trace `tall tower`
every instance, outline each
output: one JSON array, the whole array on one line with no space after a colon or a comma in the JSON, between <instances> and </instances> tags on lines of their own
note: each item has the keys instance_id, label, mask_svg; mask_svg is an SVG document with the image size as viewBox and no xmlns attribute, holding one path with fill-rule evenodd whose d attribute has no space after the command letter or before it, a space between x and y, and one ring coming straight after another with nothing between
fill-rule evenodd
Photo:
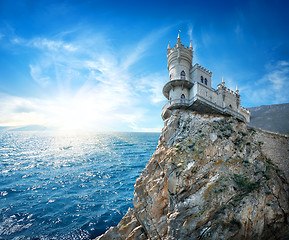
<instances>
[{"instance_id":1,"label":"tall tower","mask_svg":"<svg viewBox=\"0 0 289 240\"><path fill-rule=\"evenodd\" d=\"M192 70L193 53L193 49L190 43L190 48L182 46L179 33L178 32L177 43L172 49L168 44L167 53L167 59L168 65L167 65L169 72L169 82L164 86L163 91L164 96L168 99L170 104L172 104L176 108L181 108L186 106L189 104L190 94L190 90L194 85L190 76L191 68Z\"/></svg>"},{"instance_id":2,"label":"tall tower","mask_svg":"<svg viewBox=\"0 0 289 240\"><path fill-rule=\"evenodd\" d=\"M178 35L176 44L172 49L168 43L167 53L167 57L169 76L169 80L163 88L163 94L169 100L164 106L162 110L162 117L164 121L169 117L174 109L183 109L196 111L202 113L228 115L233 116L244 122L250 122L250 112L244 108L240 106L241 100L238 89L235 92L226 87L224 81L220 84L216 90L211 87L211 82L212 72L201 66L197 63L193 66L193 50L191 42L189 47L185 47L181 43L180 35Z\"/></svg>"}]
</instances>

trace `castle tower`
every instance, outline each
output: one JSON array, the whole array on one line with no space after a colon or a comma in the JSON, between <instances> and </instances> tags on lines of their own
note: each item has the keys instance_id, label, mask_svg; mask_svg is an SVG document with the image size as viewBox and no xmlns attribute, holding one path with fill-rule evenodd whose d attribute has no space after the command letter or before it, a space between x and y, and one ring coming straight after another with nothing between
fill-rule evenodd
<instances>
[{"instance_id":1,"label":"castle tower","mask_svg":"<svg viewBox=\"0 0 289 240\"><path fill-rule=\"evenodd\" d=\"M177 40L177 44L172 48L168 44L167 53L167 59L168 65L167 65L169 73L169 82L164 86L163 91L164 96L168 99L170 103L173 103L174 108L181 108L189 104L190 94L190 90L194 85L190 77L190 73L192 68L193 55L193 51L192 46L188 47L184 47L181 43L180 35L178 34Z\"/></svg>"},{"instance_id":2,"label":"castle tower","mask_svg":"<svg viewBox=\"0 0 289 240\"><path fill-rule=\"evenodd\" d=\"M177 109L184 109L196 111L201 113L218 114L233 116L242 121L249 123L250 121L250 112L241 106L241 99L239 94L239 90L233 91L226 87L224 79L221 84L218 85L216 90L212 88L211 83L212 72L201 66L197 63L193 66L193 50L191 42L189 47L185 47L181 42L180 34L178 35L176 44L172 49L168 43L167 54L167 65L169 73L169 80L163 88L163 94L169 101L163 106L162 117L165 121L171 114L172 110Z\"/></svg>"}]
</instances>

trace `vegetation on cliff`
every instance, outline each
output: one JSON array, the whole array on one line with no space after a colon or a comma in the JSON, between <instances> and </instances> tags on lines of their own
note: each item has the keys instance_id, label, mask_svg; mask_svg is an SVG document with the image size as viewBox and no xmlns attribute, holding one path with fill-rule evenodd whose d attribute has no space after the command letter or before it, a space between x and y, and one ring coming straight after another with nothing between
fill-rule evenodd
<instances>
[{"instance_id":1,"label":"vegetation on cliff","mask_svg":"<svg viewBox=\"0 0 289 240\"><path fill-rule=\"evenodd\" d=\"M134 205L135 210L130 209L118 226L111 229L98 239L243 239L288 239L289 229L288 221L289 201L289 171L288 167L289 141L287 137L248 128L246 124L230 117L199 114L194 112L175 110L165 124L157 149L135 184Z\"/></svg>"}]
</instances>

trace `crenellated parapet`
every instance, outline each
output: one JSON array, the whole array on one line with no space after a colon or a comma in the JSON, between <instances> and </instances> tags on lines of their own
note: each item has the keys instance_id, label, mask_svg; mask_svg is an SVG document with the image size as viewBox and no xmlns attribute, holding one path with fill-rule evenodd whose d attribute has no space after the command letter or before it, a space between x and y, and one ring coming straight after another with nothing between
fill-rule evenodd
<instances>
[{"instance_id":1,"label":"crenellated parapet","mask_svg":"<svg viewBox=\"0 0 289 240\"><path fill-rule=\"evenodd\" d=\"M197 69L204 73L205 74L209 75L211 77L212 76L212 72L203 67L197 63L193 66L192 70L195 71L193 70Z\"/></svg>"},{"instance_id":2,"label":"crenellated parapet","mask_svg":"<svg viewBox=\"0 0 289 240\"><path fill-rule=\"evenodd\" d=\"M217 91L222 92L222 91L226 93L226 94L230 94L236 97L240 97L239 93L236 91L234 91L228 88L222 84L218 84L217 87Z\"/></svg>"},{"instance_id":3,"label":"crenellated parapet","mask_svg":"<svg viewBox=\"0 0 289 240\"><path fill-rule=\"evenodd\" d=\"M172 48L168 44L167 55L167 65L169 72L170 76L170 80L174 80L178 79L189 80L190 71L192 66L193 58L193 49L190 44L190 48L184 46L181 42L181 40L179 34L178 35L177 42L175 46Z\"/></svg>"},{"instance_id":4,"label":"crenellated parapet","mask_svg":"<svg viewBox=\"0 0 289 240\"><path fill-rule=\"evenodd\" d=\"M170 69L170 65L175 61L177 61L179 64L182 60L187 62L189 64L187 65L192 65L193 55L193 51L188 49L189 48L185 48L184 45L180 44L182 45L178 46L177 45L173 48L168 49L167 51L168 69L168 70Z\"/></svg>"},{"instance_id":5,"label":"crenellated parapet","mask_svg":"<svg viewBox=\"0 0 289 240\"><path fill-rule=\"evenodd\" d=\"M169 75L169 80L163 88L163 94L168 100L163 109L162 115L163 119L169 118L170 111L174 109L186 109L204 113L218 113L220 114L234 116L240 120L246 122L250 122L250 112L242 107L241 106L241 99L238 88L234 91L225 86L224 78L221 84L217 85L217 90L212 88L211 83L212 72L201 66L197 63L193 65L193 53L192 42L189 47L185 47L181 42L180 37L178 33L177 43L172 49L168 43L167 56Z\"/></svg>"}]
</instances>

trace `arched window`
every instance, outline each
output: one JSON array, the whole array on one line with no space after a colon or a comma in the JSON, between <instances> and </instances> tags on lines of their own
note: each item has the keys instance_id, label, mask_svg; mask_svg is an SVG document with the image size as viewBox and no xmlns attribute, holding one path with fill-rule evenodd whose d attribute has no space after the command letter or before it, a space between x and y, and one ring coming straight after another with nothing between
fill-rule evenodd
<instances>
[{"instance_id":1,"label":"arched window","mask_svg":"<svg viewBox=\"0 0 289 240\"><path fill-rule=\"evenodd\" d=\"M170 73L169 79L171 80L171 75Z\"/></svg>"},{"instance_id":2,"label":"arched window","mask_svg":"<svg viewBox=\"0 0 289 240\"><path fill-rule=\"evenodd\" d=\"M201 76L201 83L203 83L203 76Z\"/></svg>"},{"instance_id":3,"label":"arched window","mask_svg":"<svg viewBox=\"0 0 289 240\"><path fill-rule=\"evenodd\" d=\"M185 80L185 72L183 70L181 73L181 79L184 80Z\"/></svg>"},{"instance_id":4,"label":"arched window","mask_svg":"<svg viewBox=\"0 0 289 240\"><path fill-rule=\"evenodd\" d=\"M183 93L181 96L181 103L184 103L185 101L185 95Z\"/></svg>"},{"instance_id":5,"label":"arched window","mask_svg":"<svg viewBox=\"0 0 289 240\"><path fill-rule=\"evenodd\" d=\"M205 77L205 85L207 85L207 79Z\"/></svg>"}]
</instances>

